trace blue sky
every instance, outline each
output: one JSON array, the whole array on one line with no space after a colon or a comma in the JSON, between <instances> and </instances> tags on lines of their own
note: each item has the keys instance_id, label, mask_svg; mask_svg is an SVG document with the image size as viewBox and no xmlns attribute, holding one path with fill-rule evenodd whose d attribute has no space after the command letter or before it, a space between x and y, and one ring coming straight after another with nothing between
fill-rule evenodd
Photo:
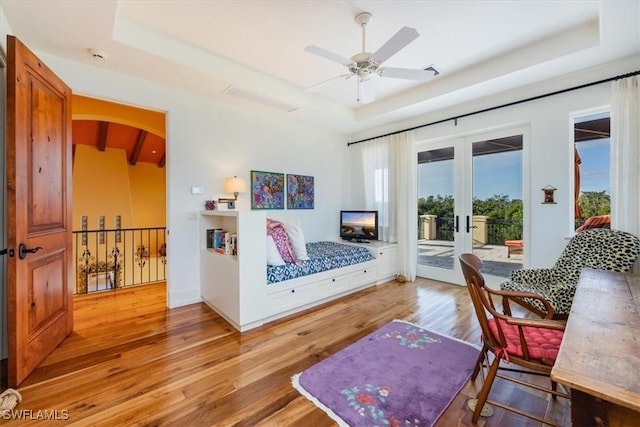
<instances>
[{"instance_id":1,"label":"blue sky","mask_svg":"<svg viewBox=\"0 0 640 427\"><path fill-rule=\"evenodd\" d=\"M473 195L479 199L487 199L496 194L501 195L507 194L511 199L522 199L522 150L509 152L478 156L473 157L474 188ZM582 160L581 171L581 191L609 191L609 139L600 140L578 143L578 150ZM437 162L422 164L418 166L419 184L419 197L427 197L431 195L453 195L454 188L453 183L454 174L453 167L453 160L445 160Z\"/></svg>"}]
</instances>

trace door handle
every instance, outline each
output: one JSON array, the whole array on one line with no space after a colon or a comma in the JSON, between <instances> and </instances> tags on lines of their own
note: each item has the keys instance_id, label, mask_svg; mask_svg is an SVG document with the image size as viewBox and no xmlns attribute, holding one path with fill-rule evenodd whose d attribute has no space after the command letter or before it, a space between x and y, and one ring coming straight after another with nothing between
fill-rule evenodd
<instances>
[{"instance_id":1,"label":"door handle","mask_svg":"<svg viewBox=\"0 0 640 427\"><path fill-rule=\"evenodd\" d=\"M458 232L459 232L459 217L457 214L455 217L455 231Z\"/></svg>"},{"instance_id":2,"label":"door handle","mask_svg":"<svg viewBox=\"0 0 640 427\"><path fill-rule=\"evenodd\" d=\"M471 229L476 228L478 227L476 226L471 226L470 223L470 218L467 214L466 219L466 228L467 234Z\"/></svg>"},{"instance_id":3,"label":"door handle","mask_svg":"<svg viewBox=\"0 0 640 427\"><path fill-rule=\"evenodd\" d=\"M14 257L14 249L5 249L7 248L0 250L0 255L7 255L10 257Z\"/></svg>"},{"instance_id":4,"label":"door handle","mask_svg":"<svg viewBox=\"0 0 640 427\"><path fill-rule=\"evenodd\" d=\"M25 244L24 243L20 243L18 250L19 259L23 259L26 257L27 253L35 253L44 248L38 246L34 248L27 248Z\"/></svg>"}]
</instances>

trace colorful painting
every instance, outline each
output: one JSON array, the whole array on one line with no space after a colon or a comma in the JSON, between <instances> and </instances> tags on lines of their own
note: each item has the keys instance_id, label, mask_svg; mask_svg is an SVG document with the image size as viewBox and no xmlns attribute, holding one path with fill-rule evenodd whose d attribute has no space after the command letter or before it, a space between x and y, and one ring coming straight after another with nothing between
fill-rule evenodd
<instances>
[{"instance_id":1,"label":"colorful painting","mask_svg":"<svg viewBox=\"0 0 640 427\"><path fill-rule=\"evenodd\" d=\"M251 171L251 193L252 195L251 208L255 210L262 209L284 209L284 173L280 173L257 171Z\"/></svg>"},{"instance_id":2,"label":"colorful painting","mask_svg":"<svg viewBox=\"0 0 640 427\"><path fill-rule=\"evenodd\" d=\"M314 209L314 177L301 175L287 174L287 209Z\"/></svg>"}]
</instances>

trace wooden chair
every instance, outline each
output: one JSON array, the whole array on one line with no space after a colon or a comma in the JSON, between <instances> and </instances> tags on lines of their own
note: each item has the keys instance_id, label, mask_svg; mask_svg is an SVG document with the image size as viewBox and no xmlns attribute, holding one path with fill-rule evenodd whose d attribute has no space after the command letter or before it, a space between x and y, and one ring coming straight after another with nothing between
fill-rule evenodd
<instances>
[{"instance_id":1,"label":"wooden chair","mask_svg":"<svg viewBox=\"0 0 640 427\"><path fill-rule=\"evenodd\" d=\"M557 384L553 381L550 388L527 382L514 377L498 373L498 369L529 374L549 376L557 355L563 335L564 322L552 320L553 309L549 303L538 295L530 293L520 293L490 289L486 286L481 272L482 262L476 255L465 253L459 258L465 280L482 332L483 346L471 378L473 382L486 364L488 368L487 377L478 395L472 419L476 425L486 402L545 424L554 425L553 423L545 419L499 402L488 400L489 393L496 377L515 382L551 394L553 398L560 396L568 398L567 394L557 391ZM508 301L514 297L538 298L548 311L545 319L533 319L512 317ZM501 361L508 362L525 369L516 369L500 367ZM501 300L502 312L499 312L493 300L494 296ZM493 359L490 363L489 352L493 353Z\"/></svg>"}]
</instances>

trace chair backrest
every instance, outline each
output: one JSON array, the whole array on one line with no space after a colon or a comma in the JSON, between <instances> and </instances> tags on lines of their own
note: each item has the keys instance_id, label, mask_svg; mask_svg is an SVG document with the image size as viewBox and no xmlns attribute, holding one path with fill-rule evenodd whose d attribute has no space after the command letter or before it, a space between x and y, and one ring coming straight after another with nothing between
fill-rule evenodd
<instances>
[{"instance_id":1,"label":"chair backrest","mask_svg":"<svg viewBox=\"0 0 640 427\"><path fill-rule=\"evenodd\" d=\"M582 269L586 267L590 268L622 272L628 272L640 255L640 239L629 233L617 230L601 229L589 229L575 235L567 245L554 267L562 276L563 283L576 284Z\"/></svg>"},{"instance_id":2,"label":"chair backrest","mask_svg":"<svg viewBox=\"0 0 640 427\"><path fill-rule=\"evenodd\" d=\"M491 298L486 291L484 278L480 272L482 265L482 260L475 255L468 253L462 253L459 258L462 270L465 280L482 332L484 342L491 348L503 347L507 344L497 342L489 327L489 317L487 313L494 315L495 311L495 307Z\"/></svg>"},{"instance_id":3,"label":"chair backrest","mask_svg":"<svg viewBox=\"0 0 640 427\"><path fill-rule=\"evenodd\" d=\"M576 229L576 233L595 228L610 228L610 215L599 215L590 217L585 221L583 225Z\"/></svg>"}]
</instances>

